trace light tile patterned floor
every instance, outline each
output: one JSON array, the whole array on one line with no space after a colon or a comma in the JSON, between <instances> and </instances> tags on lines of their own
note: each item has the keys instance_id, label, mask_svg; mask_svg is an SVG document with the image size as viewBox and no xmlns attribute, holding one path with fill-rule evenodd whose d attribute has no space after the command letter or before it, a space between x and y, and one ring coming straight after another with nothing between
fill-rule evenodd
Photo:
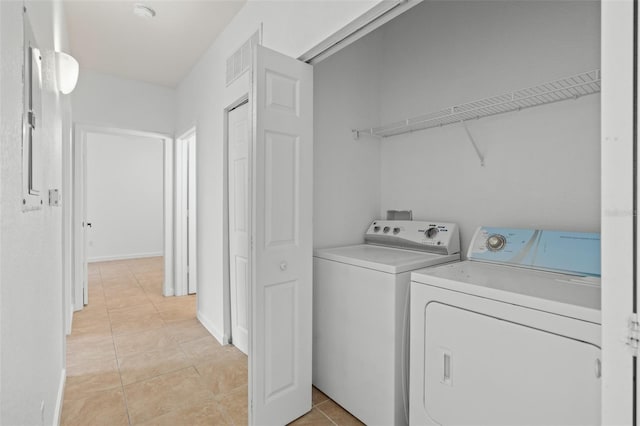
<instances>
[{"instance_id":1,"label":"light tile patterned floor","mask_svg":"<svg viewBox=\"0 0 640 426\"><path fill-rule=\"evenodd\" d=\"M169 425L173 426L210 425L247 425L247 357L233 346L221 346L202 326L196 318L196 298L192 296L166 298L162 296L163 260L152 258L95 263L89 264L89 306L74 315L72 333L67 339L67 378L61 425ZM315 388L313 388L313 410L293 423L297 425L358 425L363 424Z\"/></svg>"}]
</instances>

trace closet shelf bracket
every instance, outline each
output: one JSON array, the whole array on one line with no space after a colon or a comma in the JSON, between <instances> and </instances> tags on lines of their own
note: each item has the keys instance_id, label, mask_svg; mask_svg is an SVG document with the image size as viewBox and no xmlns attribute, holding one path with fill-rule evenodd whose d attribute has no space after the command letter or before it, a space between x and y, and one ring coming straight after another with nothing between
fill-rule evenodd
<instances>
[{"instance_id":1,"label":"closet shelf bracket","mask_svg":"<svg viewBox=\"0 0 640 426\"><path fill-rule=\"evenodd\" d=\"M361 136L367 136L372 137L376 139L380 139L383 138L377 135L373 132L373 129L360 130L356 129L352 129L352 135L354 140L359 140Z\"/></svg>"},{"instance_id":2,"label":"closet shelf bracket","mask_svg":"<svg viewBox=\"0 0 640 426\"><path fill-rule=\"evenodd\" d=\"M471 134L465 121L461 120L460 122L462 125L478 157L479 158L481 167L484 167L485 165L484 155L481 152L477 144L477 143Z\"/></svg>"}]
</instances>

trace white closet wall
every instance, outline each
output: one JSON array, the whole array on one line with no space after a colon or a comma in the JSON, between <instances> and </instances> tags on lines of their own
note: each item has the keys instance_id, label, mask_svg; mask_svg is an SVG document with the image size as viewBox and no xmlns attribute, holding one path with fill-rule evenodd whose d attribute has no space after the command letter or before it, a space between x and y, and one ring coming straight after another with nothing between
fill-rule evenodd
<instances>
[{"instance_id":1,"label":"white closet wall","mask_svg":"<svg viewBox=\"0 0 640 426\"><path fill-rule=\"evenodd\" d=\"M89 133L87 139L87 221L93 224L88 231L88 242L87 253L89 261L107 260L151 256L163 256L163 144L161 140L143 137Z\"/></svg>"},{"instance_id":2,"label":"white closet wall","mask_svg":"<svg viewBox=\"0 0 640 426\"><path fill-rule=\"evenodd\" d=\"M413 209L414 218L457 222L461 228L462 247L466 250L476 226L489 225L599 232L600 217L600 94L466 123L486 159L483 168L462 126L457 124L381 139L364 136L354 142L349 129L373 127L572 75L600 68L600 2L584 1L543 2L537 1L428 1L421 4L316 66L316 148L315 240L318 247L360 242L362 237L344 230L359 223L363 232L368 221L383 216L388 209Z\"/></svg>"},{"instance_id":3,"label":"white closet wall","mask_svg":"<svg viewBox=\"0 0 640 426\"><path fill-rule=\"evenodd\" d=\"M461 225L462 247L467 248L476 226L489 225L599 232L600 219L600 99L598 95L468 122L469 129L485 156L485 167L482 167L462 126L454 125L384 139L381 146L382 184L381 209L412 208L416 218L454 221ZM563 77L600 68L600 3L587 1L540 2L536 1L457 1L424 3L385 26L381 53L380 118L382 124Z\"/></svg>"},{"instance_id":4,"label":"white closet wall","mask_svg":"<svg viewBox=\"0 0 640 426\"><path fill-rule=\"evenodd\" d=\"M315 66L314 81L314 248L360 243L371 220L377 216L380 210L380 142L373 139L354 141L351 134L352 126L366 126L379 120L379 104L378 51L381 41L381 33L375 32L357 42L357 48L342 50Z\"/></svg>"}]
</instances>

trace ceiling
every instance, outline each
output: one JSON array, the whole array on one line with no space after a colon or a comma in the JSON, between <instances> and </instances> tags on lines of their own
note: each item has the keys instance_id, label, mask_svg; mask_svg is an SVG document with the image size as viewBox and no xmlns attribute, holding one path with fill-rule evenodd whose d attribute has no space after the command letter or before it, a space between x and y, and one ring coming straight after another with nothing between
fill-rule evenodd
<instances>
[{"instance_id":1,"label":"ceiling","mask_svg":"<svg viewBox=\"0 0 640 426\"><path fill-rule=\"evenodd\" d=\"M106 0L91 1L83 0L67 1L65 5L71 52L80 64L81 68L109 74L124 78L144 81L174 88L186 75L198 59L244 5L247 0L152 0L148 1ZM145 19L133 14L134 3L141 3L154 9L156 13L155 18Z\"/></svg>"}]
</instances>

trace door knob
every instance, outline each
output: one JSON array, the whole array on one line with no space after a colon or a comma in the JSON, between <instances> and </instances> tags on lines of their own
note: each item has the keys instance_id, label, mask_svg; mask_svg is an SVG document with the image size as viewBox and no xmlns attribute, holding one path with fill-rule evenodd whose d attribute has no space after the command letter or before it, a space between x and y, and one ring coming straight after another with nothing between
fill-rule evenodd
<instances>
[{"instance_id":1,"label":"door knob","mask_svg":"<svg viewBox=\"0 0 640 426\"><path fill-rule=\"evenodd\" d=\"M286 261L284 261L280 263L280 270L282 271L286 271L288 267L288 265Z\"/></svg>"}]
</instances>

